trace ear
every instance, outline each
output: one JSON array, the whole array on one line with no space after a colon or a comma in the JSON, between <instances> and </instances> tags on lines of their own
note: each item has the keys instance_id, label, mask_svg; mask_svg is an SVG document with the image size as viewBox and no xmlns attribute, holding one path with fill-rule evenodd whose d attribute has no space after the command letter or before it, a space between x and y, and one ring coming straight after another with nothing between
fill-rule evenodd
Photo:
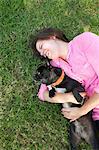
<instances>
[{"instance_id":1,"label":"ear","mask_svg":"<svg viewBox=\"0 0 99 150\"><path fill-rule=\"evenodd\" d=\"M49 38L55 40L56 39L56 35L55 37L54 35Z\"/></svg>"}]
</instances>

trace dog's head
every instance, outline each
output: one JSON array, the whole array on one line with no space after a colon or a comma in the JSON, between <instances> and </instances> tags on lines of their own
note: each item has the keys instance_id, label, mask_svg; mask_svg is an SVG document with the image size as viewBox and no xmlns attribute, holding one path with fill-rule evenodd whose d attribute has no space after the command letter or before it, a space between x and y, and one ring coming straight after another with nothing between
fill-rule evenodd
<instances>
[{"instance_id":1,"label":"dog's head","mask_svg":"<svg viewBox=\"0 0 99 150\"><path fill-rule=\"evenodd\" d=\"M40 66L39 66L36 71L35 77L34 77L37 82L43 83L48 85L54 82L58 79L61 74L62 70L59 68L53 67L49 64L45 64Z\"/></svg>"}]
</instances>

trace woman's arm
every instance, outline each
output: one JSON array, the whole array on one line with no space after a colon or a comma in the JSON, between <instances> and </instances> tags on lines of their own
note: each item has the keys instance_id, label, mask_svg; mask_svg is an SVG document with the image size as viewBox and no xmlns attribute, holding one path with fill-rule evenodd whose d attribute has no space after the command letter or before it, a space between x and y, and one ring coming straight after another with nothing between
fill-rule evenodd
<instances>
[{"instance_id":1,"label":"woman's arm","mask_svg":"<svg viewBox=\"0 0 99 150\"><path fill-rule=\"evenodd\" d=\"M65 117L69 119L71 120L69 121L73 121L79 118L84 115L85 115L94 108L98 105L99 105L99 94L98 93L94 93L92 97L91 97L85 102L83 106L79 108L78 107L66 108L68 109L64 108L62 109L62 113L64 116Z\"/></svg>"},{"instance_id":2,"label":"woman's arm","mask_svg":"<svg viewBox=\"0 0 99 150\"><path fill-rule=\"evenodd\" d=\"M75 98L74 97L72 93L73 92L67 93L58 93L56 92L55 96L51 98L49 97L49 93L47 89L44 93L44 101L47 101L51 103L62 103L71 102L77 104L79 104ZM81 94L81 96L85 96L86 94L87 93L83 92L79 94Z\"/></svg>"},{"instance_id":3,"label":"woman's arm","mask_svg":"<svg viewBox=\"0 0 99 150\"><path fill-rule=\"evenodd\" d=\"M90 97L80 109L80 110L84 116L86 114L98 105L99 105L99 93L94 93L93 96Z\"/></svg>"}]
</instances>

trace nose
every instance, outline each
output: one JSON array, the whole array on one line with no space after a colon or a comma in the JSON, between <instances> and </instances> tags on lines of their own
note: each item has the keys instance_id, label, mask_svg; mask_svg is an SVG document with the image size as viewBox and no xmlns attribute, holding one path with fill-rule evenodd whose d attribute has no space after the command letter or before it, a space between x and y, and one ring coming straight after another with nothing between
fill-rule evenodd
<instances>
[{"instance_id":1,"label":"nose","mask_svg":"<svg viewBox=\"0 0 99 150\"><path fill-rule=\"evenodd\" d=\"M40 55L43 56L43 52L41 50Z\"/></svg>"}]
</instances>

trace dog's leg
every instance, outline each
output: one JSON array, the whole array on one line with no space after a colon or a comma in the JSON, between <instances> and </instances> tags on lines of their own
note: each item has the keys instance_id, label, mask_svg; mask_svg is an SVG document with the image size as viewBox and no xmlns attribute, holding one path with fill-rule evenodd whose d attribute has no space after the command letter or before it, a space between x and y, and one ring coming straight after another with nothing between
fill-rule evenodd
<instances>
[{"instance_id":1,"label":"dog's leg","mask_svg":"<svg viewBox=\"0 0 99 150\"><path fill-rule=\"evenodd\" d=\"M84 137L88 144L90 144L93 150L99 150L99 142L95 133L93 129L93 127L91 130L87 130L89 134L89 139L86 137ZM99 131L98 130L98 132L99 132Z\"/></svg>"},{"instance_id":2,"label":"dog's leg","mask_svg":"<svg viewBox=\"0 0 99 150\"><path fill-rule=\"evenodd\" d=\"M94 125L91 117L91 113L88 114L84 116L79 119L78 120L79 125L80 129L79 132L80 130L79 134L83 140L84 139L89 145L90 143L90 147L91 146L93 150L99 150L99 144L94 130L93 125Z\"/></svg>"},{"instance_id":3,"label":"dog's leg","mask_svg":"<svg viewBox=\"0 0 99 150\"><path fill-rule=\"evenodd\" d=\"M55 92L56 92L54 88L52 87L51 91L50 89L49 92L49 97L51 98L55 96Z\"/></svg>"},{"instance_id":4,"label":"dog's leg","mask_svg":"<svg viewBox=\"0 0 99 150\"><path fill-rule=\"evenodd\" d=\"M80 90L79 92L78 88L75 88L72 92L78 103L79 102L81 104L83 104L84 100L84 98L79 94Z\"/></svg>"},{"instance_id":5,"label":"dog's leg","mask_svg":"<svg viewBox=\"0 0 99 150\"><path fill-rule=\"evenodd\" d=\"M94 131L96 135L98 142L98 146L99 144L99 120L95 120L97 121L93 121Z\"/></svg>"},{"instance_id":6,"label":"dog's leg","mask_svg":"<svg viewBox=\"0 0 99 150\"><path fill-rule=\"evenodd\" d=\"M47 85L47 87L49 91L49 97L51 98L55 96L55 91L56 93L55 89L55 87L54 89L51 85Z\"/></svg>"},{"instance_id":7,"label":"dog's leg","mask_svg":"<svg viewBox=\"0 0 99 150\"><path fill-rule=\"evenodd\" d=\"M93 150L99 150L99 142L96 138L96 135L95 137L93 132L93 137L90 137L90 142L89 143L91 146Z\"/></svg>"},{"instance_id":8,"label":"dog's leg","mask_svg":"<svg viewBox=\"0 0 99 150\"><path fill-rule=\"evenodd\" d=\"M93 129L91 134L92 134L90 138L90 143L92 146L93 150L99 150L99 120L95 121L92 121L92 129Z\"/></svg>"},{"instance_id":9,"label":"dog's leg","mask_svg":"<svg viewBox=\"0 0 99 150\"><path fill-rule=\"evenodd\" d=\"M77 150L78 148L79 142L80 144L81 137L81 135L80 137L78 133L77 135L76 129L75 122L71 122L73 123L70 123L69 134L69 138L71 150Z\"/></svg>"}]
</instances>

